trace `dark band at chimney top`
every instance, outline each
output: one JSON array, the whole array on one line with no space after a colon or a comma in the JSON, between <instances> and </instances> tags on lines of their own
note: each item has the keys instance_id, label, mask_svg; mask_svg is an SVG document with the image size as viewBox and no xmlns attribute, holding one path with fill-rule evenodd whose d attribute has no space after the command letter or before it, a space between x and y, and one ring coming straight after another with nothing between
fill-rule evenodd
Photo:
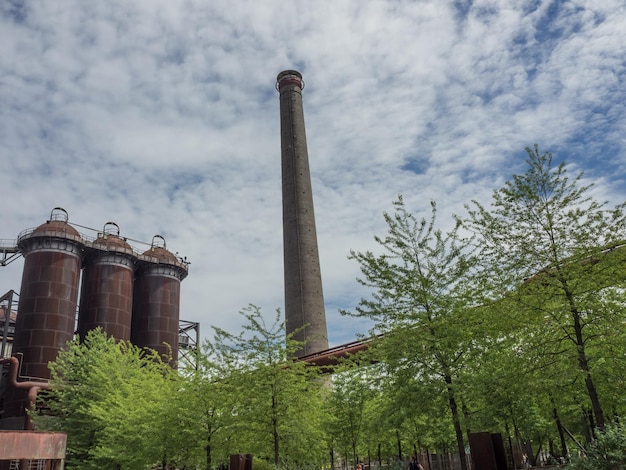
<instances>
[{"instance_id":1,"label":"dark band at chimney top","mask_svg":"<svg viewBox=\"0 0 626 470\"><path fill-rule=\"evenodd\" d=\"M301 91L304 87L304 83L302 79L302 75L298 71L292 70L286 70L278 74L277 79L277 83L276 87L279 92L283 87L290 85L297 86Z\"/></svg>"}]
</instances>

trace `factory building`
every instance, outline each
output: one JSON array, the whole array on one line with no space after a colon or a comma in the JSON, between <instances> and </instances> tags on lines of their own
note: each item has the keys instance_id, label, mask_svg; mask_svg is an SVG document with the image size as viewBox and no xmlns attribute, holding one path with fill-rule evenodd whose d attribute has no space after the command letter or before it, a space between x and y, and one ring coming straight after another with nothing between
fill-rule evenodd
<instances>
[{"instance_id":1,"label":"factory building","mask_svg":"<svg viewBox=\"0 0 626 470\"><path fill-rule=\"evenodd\" d=\"M180 283L188 275L188 264L168 251L163 237L155 236L149 249L140 252L131 247L115 223L108 222L93 240L79 233L68 221L67 211L55 207L48 221L36 228L20 233L15 249L4 249L4 262L21 253L25 260L13 344L13 354L21 357L19 376L28 384L46 383L49 378L48 362L54 361L60 349L77 334L81 338L98 326L117 340L130 340L135 345L153 349L176 365L179 349L179 321ZM285 319L287 333L305 345L294 355L301 357L328 351L328 340L304 119L302 96L304 82L301 74L294 70L286 70L277 75L276 88L280 96L281 162L282 173ZM8 387L0 427L6 429L9 420L16 420L10 427L16 429L25 424L24 411L28 404L30 392L21 387Z\"/></svg>"},{"instance_id":2,"label":"factory building","mask_svg":"<svg viewBox=\"0 0 626 470\"><path fill-rule=\"evenodd\" d=\"M18 236L16 247L24 258L24 265L17 314L12 332L12 354L19 359L19 374L14 385L22 383L45 384L50 377L48 365L76 334L82 339L90 330L100 327L109 335L119 340L131 341L138 346L154 349L175 367L178 356L180 283L188 275L188 264L167 250L162 236L155 236L149 249L139 253L119 234L119 226L109 221L93 240L81 234L68 222L68 214L63 208L55 208L46 222L34 229L24 231ZM20 386L12 386L8 383L4 399L4 412L0 420L0 429L22 429L26 423L25 410L32 399L30 391Z\"/></svg>"}]
</instances>

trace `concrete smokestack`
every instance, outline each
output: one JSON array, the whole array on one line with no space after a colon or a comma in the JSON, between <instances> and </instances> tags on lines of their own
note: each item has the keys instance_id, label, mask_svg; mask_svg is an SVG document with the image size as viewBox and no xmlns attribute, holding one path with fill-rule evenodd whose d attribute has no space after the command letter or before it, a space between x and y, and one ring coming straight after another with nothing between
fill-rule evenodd
<instances>
[{"instance_id":1,"label":"concrete smokestack","mask_svg":"<svg viewBox=\"0 0 626 470\"><path fill-rule=\"evenodd\" d=\"M282 187L283 197L283 223L286 329L288 334L298 330L294 337L299 341L306 341L305 347L295 353L298 357L328 349L328 339L314 214L311 182L301 93L304 86L301 74L293 69L279 73L276 86L280 96Z\"/></svg>"}]
</instances>

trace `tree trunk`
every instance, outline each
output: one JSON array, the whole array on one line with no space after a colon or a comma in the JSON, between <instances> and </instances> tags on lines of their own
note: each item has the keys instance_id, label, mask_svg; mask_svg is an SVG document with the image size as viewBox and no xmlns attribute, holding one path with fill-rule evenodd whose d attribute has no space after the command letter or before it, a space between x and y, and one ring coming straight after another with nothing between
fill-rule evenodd
<instances>
[{"instance_id":1,"label":"tree trunk","mask_svg":"<svg viewBox=\"0 0 626 470\"><path fill-rule=\"evenodd\" d=\"M211 445L208 443L205 448L205 453L206 459L205 466L205 470L211 470L212 466L211 449ZM210 442L210 437L209 440Z\"/></svg>"},{"instance_id":2,"label":"tree trunk","mask_svg":"<svg viewBox=\"0 0 626 470\"><path fill-rule=\"evenodd\" d=\"M560 440L561 448L561 455L565 458L567 458L567 445L565 439L565 435L561 421L557 410L556 405L552 396L550 396L553 408L552 414L556 424Z\"/></svg>"},{"instance_id":3,"label":"tree trunk","mask_svg":"<svg viewBox=\"0 0 626 470\"><path fill-rule=\"evenodd\" d=\"M468 409L464 399L462 397L461 400L461 406L466 426L466 436L469 443L469 437L471 433L470 422L470 414L469 409Z\"/></svg>"},{"instance_id":4,"label":"tree trunk","mask_svg":"<svg viewBox=\"0 0 626 470\"><path fill-rule=\"evenodd\" d=\"M445 380L447 387L450 409L452 415L460 460L461 468L463 470L467 470L467 464L465 456L465 448L463 434L459 417L458 407L456 401L452 384L452 379L450 375L446 373Z\"/></svg>"},{"instance_id":5,"label":"tree trunk","mask_svg":"<svg viewBox=\"0 0 626 470\"><path fill-rule=\"evenodd\" d=\"M585 348L585 344L583 336L582 326L580 314L573 295L564 277L561 274L560 279L559 278L569 304L569 309L572 316L576 344L578 364L580 368L585 374L585 383L595 418L596 423L599 429L603 430L605 426L605 420L599 397L590 370Z\"/></svg>"},{"instance_id":6,"label":"tree trunk","mask_svg":"<svg viewBox=\"0 0 626 470\"><path fill-rule=\"evenodd\" d=\"M523 447L525 451L527 461L532 465L534 466L535 465L533 449L532 450L532 445L531 441L524 441L523 443Z\"/></svg>"},{"instance_id":7,"label":"tree trunk","mask_svg":"<svg viewBox=\"0 0 626 470\"><path fill-rule=\"evenodd\" d=\"M279 465L279 435L278 430L277 407L276 396L272 393L272 431L273 435L274 455L274 461L275 465Z\"/></svg>"},{"instance_id":8,"label":"tree trunk","mask_svg":"<svg viewBox=\"0 0 626 470\"><path fill-rule=\"evenodd\" d=\"M516 462L514 449L513 444L511 437L509 425L508 421L506 421L505 424L505 429L507 437L509 448L510 455L513 469L517 468L516 467Z\"/></svg>"}]
</instances>

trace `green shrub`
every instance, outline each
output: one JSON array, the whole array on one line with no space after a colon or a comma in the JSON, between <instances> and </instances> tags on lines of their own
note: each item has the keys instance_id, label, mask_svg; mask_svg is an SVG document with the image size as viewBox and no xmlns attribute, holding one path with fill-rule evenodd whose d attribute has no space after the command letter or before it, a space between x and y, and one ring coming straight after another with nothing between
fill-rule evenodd
<instances>
[{"instance_id":1,"label":"green shrub","mask_svg":"<svg viewBox=\"0 0 626 470\"><path fill-rule=\"evenodd\" d=\"M574 458L568 469L573 470L626 470L626 432L619 425L608 425L603 433L595 440L590 445L585 456Z\"/></svg>"},{"instance_id":2,"label":"green shrub","mask_svg":"<svg viewBox=\"0 0 626 470\"><path fill-rule=\"evenodd\" d=\"M273 464L268 462L268 461L258 458L253 458L253 467L252 465L253 470L276 470L276 468Z\"/></svg>"}]
</instances>

